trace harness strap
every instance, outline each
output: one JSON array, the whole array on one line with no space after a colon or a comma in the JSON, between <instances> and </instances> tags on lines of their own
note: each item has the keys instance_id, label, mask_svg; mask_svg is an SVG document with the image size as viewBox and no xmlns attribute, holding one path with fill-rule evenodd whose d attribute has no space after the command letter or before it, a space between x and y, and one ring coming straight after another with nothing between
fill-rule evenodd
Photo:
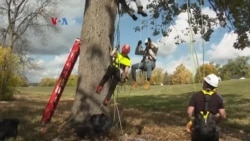
<instances>
[{"instance_id":1,"label":"harness strap","mask_svg":"<svg viewBox=\"0 0 250 141\"><path fill-rule=\"evenodd\" d=\"M204 97L205 101L205 107L204 111L200 111L201 114L205 120L206 123L207 121L207 119L210 112L209 111L209 102L212 94L213 96L214 92L215 91L210 91L202 90L203 95L204 93L205 99Z\"/></svg>"},{"instance_id":2,"label":"harness strap","mask_svg":"<svg viewBox=\"0 0 250 141\"><path fill-rule=\"evenodd\" d=\"M205 123L207 123L207 119L210 112L208 111L207 110L206 114L202 111L200 112L204 119L205 119Z\"/></svg>"},{"instance_id":3,"label":"harness strap","mask_svg":"<svg viewBox=\"0 0 250 141\"><path fill-rule=\"evenodd\" d=\"M209 102L211 95L205 95L205 111L208 111Z\"/></svg>"}]
</instances>

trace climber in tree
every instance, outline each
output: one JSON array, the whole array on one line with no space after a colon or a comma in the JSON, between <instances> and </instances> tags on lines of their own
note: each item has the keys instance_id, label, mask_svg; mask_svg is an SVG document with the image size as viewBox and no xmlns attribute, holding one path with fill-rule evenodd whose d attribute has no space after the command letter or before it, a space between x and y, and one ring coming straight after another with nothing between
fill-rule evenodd
<instances>
[{"instance_id":1,"label":"climber in tree","mask_svg":"<svg viewBox=\"0 0 250 141\"><path fill-rule=\"evenodd\" d=\"M137 45L135 54L138 55L143 55L141 62L137 63L132 65L131 70L132 78L133 80L132 85L132 89L134 89L137 87L136 76L136 71L137 69L141 69L142 71L146 71L147 73L147 79L144 84L144 89L146 90L150 88L150 82L152 70L155 68L156 64L156 56L158 49L156 43L152 42L150 38L147 38L145 41L145 49L143 49L142 44L142 40L138 41L138 45Z\"/></svg>"},{"instance_id":2,"label":"climber in tree","mask_svg":"<svg viewBox=\"0 0 250 141\"><path fill-rule=\"evenodd\" d=\"M113 61L111 65L108 68L108 69L100 82L96 90L96 93L100 94L103 89L104 84L108 81L109 78L111 78L111 82L110 87L107 94L105 99L104 99L103 103L106 107L110 102L110 100L118 82L124 83L127 80L128 76L129 69L131 65L131 62L129 57L128 56L128 55L130 51L130 45L126 44L125 43L122 47L122 52L120 53L118 52L118 48L114 48L110 54L111 57L113 57Z\"/></svg>"}]
</instances>

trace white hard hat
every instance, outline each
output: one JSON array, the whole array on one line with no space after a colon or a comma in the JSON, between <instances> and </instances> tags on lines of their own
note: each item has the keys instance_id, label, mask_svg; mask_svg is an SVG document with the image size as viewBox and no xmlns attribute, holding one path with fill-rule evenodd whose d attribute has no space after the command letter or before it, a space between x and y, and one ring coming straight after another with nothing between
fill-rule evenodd
<instances>
[{"instance_id":1,"label":"white hard hat","mask_svg":"<svg viewBox=\"0 0 250 141\"><path fill-rule=\"evenodd\" d=\"M218 87L219 81L220 83L220 78L214 74L211 74L207 75L204 79L204 81L208 83L210 85L214 87Z\"/></svg>"},{"instance_id":2,"label":"white hard hat","mask_svg":"<svg viewBox=\"0 0 250 141\"><path fill-rule=\"evenodd\" d=\"M148 39L147 40L146 38L145 43L148 43Z\"/></svg>"}]
</instances>

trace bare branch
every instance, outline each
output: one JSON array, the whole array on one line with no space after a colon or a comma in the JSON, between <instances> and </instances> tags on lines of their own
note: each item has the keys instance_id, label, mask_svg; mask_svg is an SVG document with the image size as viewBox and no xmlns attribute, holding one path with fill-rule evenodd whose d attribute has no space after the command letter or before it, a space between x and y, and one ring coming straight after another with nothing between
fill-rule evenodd
<instances>
[{"instance_id":1,"label":"bare branch","mask_svg":"<svg viewBox=\"0 0 250 141\"><path fill-rule=\"evenodd\" d=\"M39 30L39 28L43 28L47 26L55 31L57 31L57 29L51 26L48 26L49 20L45 19L51 15L47 14L51 12L49 10L52 6L56 6L56 2L55 1L45 0L41 1L37 1L19 0L21 1L13 0L5 0L5 5L7 6L1 6L0 10L4 10L8 13L6 15L8 20L8 24L7 27L3 27L7 30L8 41L10 47L11 45L11 47L17 42L19 38L25 34L28 30L34 30L41 31L40 34L43 34L43 30ZM32 2L36 2L33 6ZM3 29L2 32L0 33L3 33Z\"/></svg>"}]
</instances>

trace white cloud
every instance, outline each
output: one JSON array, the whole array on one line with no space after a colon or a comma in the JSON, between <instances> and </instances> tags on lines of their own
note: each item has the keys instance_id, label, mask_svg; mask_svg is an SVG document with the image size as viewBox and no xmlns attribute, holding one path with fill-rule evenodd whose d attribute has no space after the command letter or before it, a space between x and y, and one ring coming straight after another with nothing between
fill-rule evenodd
<instances>
[{"instance_id":1,"label":"white cloud","mask_svg":"<svg viewBox=\"0 0 250 141\"><path fill-rule=\"evenodd\" d=\"M173 73L175 69L178 65L183 64L190 70L194 73L195 73L197 66L197 62L200 66L203 63L202 46L198 46L197 51L196 49L198 61L195 56L195 59L188 54L186 56L185 53L184 53L176 59L176 58L172 55L176 53L177 47L175 44L175 40L174 39L177 35L185 41L185 42L190 43L190 35L187 36L182 34L187 31L189 26L187 22L188 18L187 13L184 13L184 12L179 15L178 15L174 25L170 26L169 29L171 31L168 37L163 37L159 39L159 42L164 45L160 47L161 51L159 52L159 56L165 56L168 60L172 60L171 61L164 63L166 62L159 62L157 63L157 67L165 68L165 70L169 73ZM206 47L207 46L209 45L211 49L207 49L209 50L204 54L205 58L204 63L207 63L212 61L218 64L222 64L229 59L233 59L237 57L238 56L250 56L250 48L246 48L242 51L243 50L234 49L233 44L238 36L232 32L230 33L225 33L223 38L222 39L218 44L214 44L210 45L212 41L208 42L204 42ZM216 17L216 13L208 7L204 7L202 11L204 13L202 14L207 14L211 17ZM201 44L202 39L200 35L196 35L192 34L193 38L196 42L191 44L196 47L197 44ZM215 26L213 27L215 31L219 29L219 26ZM217 36L216 31L213 35L213 36ZM168 58L172 57L172 59ZM218 38L220 38L219 35ZM181 45L184 46L186 45Z\"/></svg>"},{"instance_id":2,"label":"white cloud","mask_svg":"<svg viewBox=\"0 0 250 141\"><path fill-rule=\"evenodd\" d=\"M73 2L65 0L59 2L58 7L59 15L52 15L53 17L57 17L58 19L65 18L66 18L68 25L64 25L58 24L55 26L60 26L61 29L59 33L55 33L47 30L44 31L46 36L47 36L45 43L47 43L45 45L40 41L41 39L35 36L31 35L32 41L31 55L32 54L36 54L40 55L42 54L49 55L47 54L54 55L58 55L64 53L65 53L70 49L71 49L72 44L75 39L80 36L81 29L82 25L80 22L83 16L84 8L85 4L84 6L85 1L83 0L76 0ZM49 19L52 17L48 17Z\"/></svg>"},{"instance_id":3,"label":"white cloud","mask_svg":"<svg viewBox=\"0 0 250 141\"><path fill-rule=\"evenodd\" d=\"M208 7L204 7L202 10L202 14L206 14L210 16L208 17L216 18L216 14L212 9Z\"/></svg>"},{"instance_id":4,"label":"white cloud","mask_svg":"<svg viewBox=\"0 0 250 141\"><path fill-rule=\"evenodd\" d=\"M207 54L209 57L209 58L211 61L223 63L229 59L233 59L239 56L250 56L250 48L245 48L244 50L240 50L236 49L233 47L233 43L235 42L237 38L237 34L230 32L225 34L222 39L218 44L214 44L212 45L210 50L208 50Z\"/></svg>"},{"instance_id":5,"label":"white cloud","mask_svg":"<svg viewBox=\"0 0 250 141\"><path fill-rule=\"evenodd\" d=\"M69 49L71 49L73 43L76 38L79 37L81 29L81 25L76 24L74 25L70 25L63 27L60 33L45 33L47 36L47 38L44 45L42 43L39 38L34 37L34 39L32 39L32 47L30 50L31 54L44 55L57 55L68 52Z\"/></svg>"},{"instance_id":6,"label":"white cloud","mask_svg":"<svg viewBox=\"0 0 250 141\"><path fill-rule=\"evenodd\" d=\"M163 62L159 63L159 65L156 65L160 67L161 66L165 66L165 71L166 71L170 74L172 74L176 69L176 67L180 65L181 64L182 64L189 70L194 74L196 73L196 71L197 67L203 64L203 58L202 54L194 54L190 55L185 55L181 56L176 60L171 60L170 62L166 62L166 64L163 64ZM208 61L204 61L204 63L208 63Z\"/></svg>"},{"instance_id":7,"label":"white cloud","mask_svg":"<svg viewBox=\"0 0 250 141\"><path fill-rule=\"evenodd\" d=\"M188 14L185 12L183 12L178 15L176 21L175 19L175 24L168 27L169 35L170 36L162 37L159 40L159 49L161 50L158 55L161 56L167 56L175 52L178 45L176 43L178 38L179 39L180 39L187 43L189 43L193 41L199 42L201 39L201 35L199 34L193 34L193 33L189 31L188 18ZM210 12L212 16L213 12L206 10L206 13L210 14Z\"/></svg>"},{"instance_id":8,"label":"white cloud","mask_svg":"<svg viewBox=\"0 0 250 141\"><path fill-rule=\"evenodd\" d=\"M45 61L44 58L42 58L36 61L36 64L42 69L37 70L33 69L31 69L27 72L27 76L28 76L30 82L41 82L39 81L43 78L53 78L57 79L60 75L63 69L69 54L63 54L55 56L54 55L53 59L49 60L50 61ZM78 58L71 73L72 74L76 74L77 72L77 70L79 61Z\"/></svg>"},{"instance_id":9,"label":"white cloud","mask_svg":"<svg viewBox=\"0 0 250 141\"><path fill-rule=\"evenodd\" d=\"M170 38L166 37L162 37L158 42L159 47L157 48L159 48L158 51L158 56L167 56L175 52L177 46Z\"/></svg>"},{"instance_id":10,"label":"white cloud","mask_svg":"<svg viewBox=\"0 0 250 141\"><path fill-rule=\"evenodd\" d=\"M175 51L177 47L176 43L176 39L175 39L177 35L181 36L182 31L186 29L188 26L187 21L186 23L187 19L186 13L181 13L181 14L177 16L177 20L175 21L175 25L171 25L168 29L169 33L169 36L163 37L160 38L158 42L159 48L158 56L167 56L175 52ZM183 38L185 37L181 37L179 38ZM188 38L187 35L186 38Z\"/></svg>"},{"instance_id":11,"label":"white cloud","mask_svg":"<svg viewBox=\"0 0 250 141\"><path fill-rule=\"evenodd\" d=\"M41 78L48 77L58 78L63 68L63 66L67 58L69 52L76 37L80 35L82 25L74 18L77 17L82 17L83 11L83 4L82 0L78 0L73 2L65 0L63 0L59 9L62 13L59 15L65 17L69 19L69 26L63 26L61 34L53 34L51 35L48 33L50 40L48 41L46 46L39 44L39 39L35 39L35 41L33 53L37 54L56 55L50 61L46 61L43 57L37 62L45 69L38 71L30 70L29 74L32 82L39 82ZM197 67L197 63L202 64L203 60L201 48L197 47L197 56L198 60L196 60L196 56L190 56L190 53L183 52L176 57L176 51L182 49L177 47L176 42L174 38L178 35L187 42L187 46L190 40L190 36L184 35L183 30L186 31L188 26L187 19L187 13L181 13L177 18L174 24L169 27L171 31L169 37L162 37L158 39L157 43L159 46L158 57L163 59L158 59L156 66L164 69L169 73L173 73L177 66L183 63L188 69L194 73ZM234 49L232 46L237 36L231 33L226 33L219 44L213 44L206 54L206 58L205 63L212 61L216 63L230 59L235 57L238 55L250 55L250 47L242 51ZM131 57L133 64L141 61L142 57L140 55ZM215 14L212 10L208 8L204 8L202 12L208 14L211 16L215 16ZM192 35L195 40L199 42L201 41L201 37L198 35ZM77 62L72 73L76 74L78 66L78 62ZM145 5L146 0L144 0L142 5L146 6ZM219 27L215 27L215 31L216 29ZM206 44L210 44L208 41ZM138 40L136 39L130 39L133 40ZM124 29L127 30L128 28Z\"/></svg>"}]
</instances>

